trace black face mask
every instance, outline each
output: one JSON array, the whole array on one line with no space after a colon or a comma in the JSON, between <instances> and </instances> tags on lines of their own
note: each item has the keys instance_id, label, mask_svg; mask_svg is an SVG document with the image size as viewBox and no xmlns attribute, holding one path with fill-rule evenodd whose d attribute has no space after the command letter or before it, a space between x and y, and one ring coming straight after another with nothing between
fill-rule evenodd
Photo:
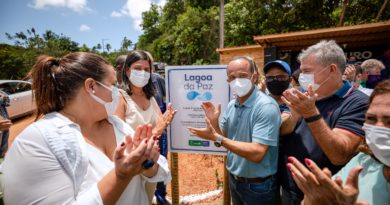
<instances>
[{"instance_id":1,"label":"black face mask","mask_svg":"<svg viewBox=\"0 0 390 205\"><path fill-rule=\"evenodd\" d=\"M275 81L266 82L266 85L269 92L273 95L278 96L282 95L283 92L288 88L290 83L289 80L285 80L281 81L273 80Z\"/></svg>"}]
</instances>

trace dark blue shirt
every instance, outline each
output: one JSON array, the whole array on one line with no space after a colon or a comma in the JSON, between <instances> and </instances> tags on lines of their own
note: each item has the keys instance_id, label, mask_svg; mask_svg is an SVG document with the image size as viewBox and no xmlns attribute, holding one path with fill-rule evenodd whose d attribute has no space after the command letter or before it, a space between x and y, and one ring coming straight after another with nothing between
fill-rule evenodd
<instances>
[{"instance_id":1,"label":"dark blue shirt","mask_svg":"<svg viewBox=\"0 0 390 205\"><path fill-rule=\"evenodd\" d=\"M343 167L334 165L333 165L317 143L308 126L303 119L300 119L297 124L294 130L291 134L280 139L280 148L278 174L279 181L285 190L296 193L299 197L303 198L303 194L296 185L291 176L289 171L286 166L288 162L287 157L293 156L303 163L305 158L309 158L316 162L321 169L327 167L334 174ZM344 81L344 86L338 90L338 92L331 96L317 101L316 106L326 122L331 129L337 128L349 131L359 136L364 137L364 131L361 129L365 119L365 113L368 107L368 96L360 91L354 89L348 82Z\"/></svg>"}]
</instances>

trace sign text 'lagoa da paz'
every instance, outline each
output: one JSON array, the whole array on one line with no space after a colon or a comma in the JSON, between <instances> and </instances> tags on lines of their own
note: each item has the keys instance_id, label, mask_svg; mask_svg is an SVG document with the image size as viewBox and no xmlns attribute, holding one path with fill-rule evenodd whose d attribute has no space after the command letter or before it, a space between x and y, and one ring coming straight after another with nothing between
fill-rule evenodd
<instances>
[{"instance_id":1,"label":"sign text 'lagoa da paz'","mask_svg":"<svg viewBox=\"0 0 390 205\"><path fill-rule=\"evenodd\" d=\"M186 82L184 85L184 89L187 90L193 90L197 89L197 90L201 89L206 90L212 90L213 88L212 79L213 81L213 76L211 75L190 75L184 74L184 79Z\"/></svg>"}]
</instances>

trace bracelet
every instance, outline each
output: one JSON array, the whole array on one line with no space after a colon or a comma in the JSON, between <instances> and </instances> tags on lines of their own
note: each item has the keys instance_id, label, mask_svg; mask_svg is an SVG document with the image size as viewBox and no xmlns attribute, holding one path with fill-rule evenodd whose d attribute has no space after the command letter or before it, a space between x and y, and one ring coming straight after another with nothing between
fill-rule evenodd
<instances>
[{"instance_id":1,"label":"bracelet","mask_svg":"<svg viewBox=\"0 0 390 205\"><path fill-rule=\"evenodd\" d=\"M316 121L322 118L322 115L321 114L317 114L319 115L315 115L307 118L304 118L305 122L308 123Z\"/></svg>"}]
</instances>

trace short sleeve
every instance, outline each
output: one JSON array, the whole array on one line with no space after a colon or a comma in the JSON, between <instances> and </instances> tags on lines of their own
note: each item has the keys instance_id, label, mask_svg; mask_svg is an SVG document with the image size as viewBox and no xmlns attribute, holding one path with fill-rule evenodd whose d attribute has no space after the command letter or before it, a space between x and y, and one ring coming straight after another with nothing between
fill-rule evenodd
<instances>
[{"instance_id":1,"label":"short sleeve","mask_svg":"<svg viewBox=\"0 0 390 205\"><path fill-rule=\"evenodd\" d=\"M362 137L366 136L365 135L364 131L362 130L362 126L365 120L365 114L368 108L368 97L364 94L359 91L355 91L354 95L347 97L352 99L347 99L346 103L336 123L335 128L337 128L349 131L353 133Z\"/></svg>"},{"instance_id":2,"label":"short sleeve","mask_svg":"<svg viewBox=\"0 0 390 205\"><path fill-rule=\"evenodd\" d=\"M231 107L234 106L233 102L235 101L231 101L226 108L226 109L223 113L222 117L219 124L221 129L225 132L229 131L227 130L229 119L229 114L231 111Z\"/></svg>"},{"instance_id":3,"label":"short sleeve","mask_svg":"<svg viewBox=\"0 0 390 205\"><path fill-rule=\"evenodd\" d=\"M278 146L279 131L281 123L281 115L278 107L272 103L268 103L261 106L254 117L252 139L255 142L262 144L273 146Z\"/></svg>"}]
</instances>

